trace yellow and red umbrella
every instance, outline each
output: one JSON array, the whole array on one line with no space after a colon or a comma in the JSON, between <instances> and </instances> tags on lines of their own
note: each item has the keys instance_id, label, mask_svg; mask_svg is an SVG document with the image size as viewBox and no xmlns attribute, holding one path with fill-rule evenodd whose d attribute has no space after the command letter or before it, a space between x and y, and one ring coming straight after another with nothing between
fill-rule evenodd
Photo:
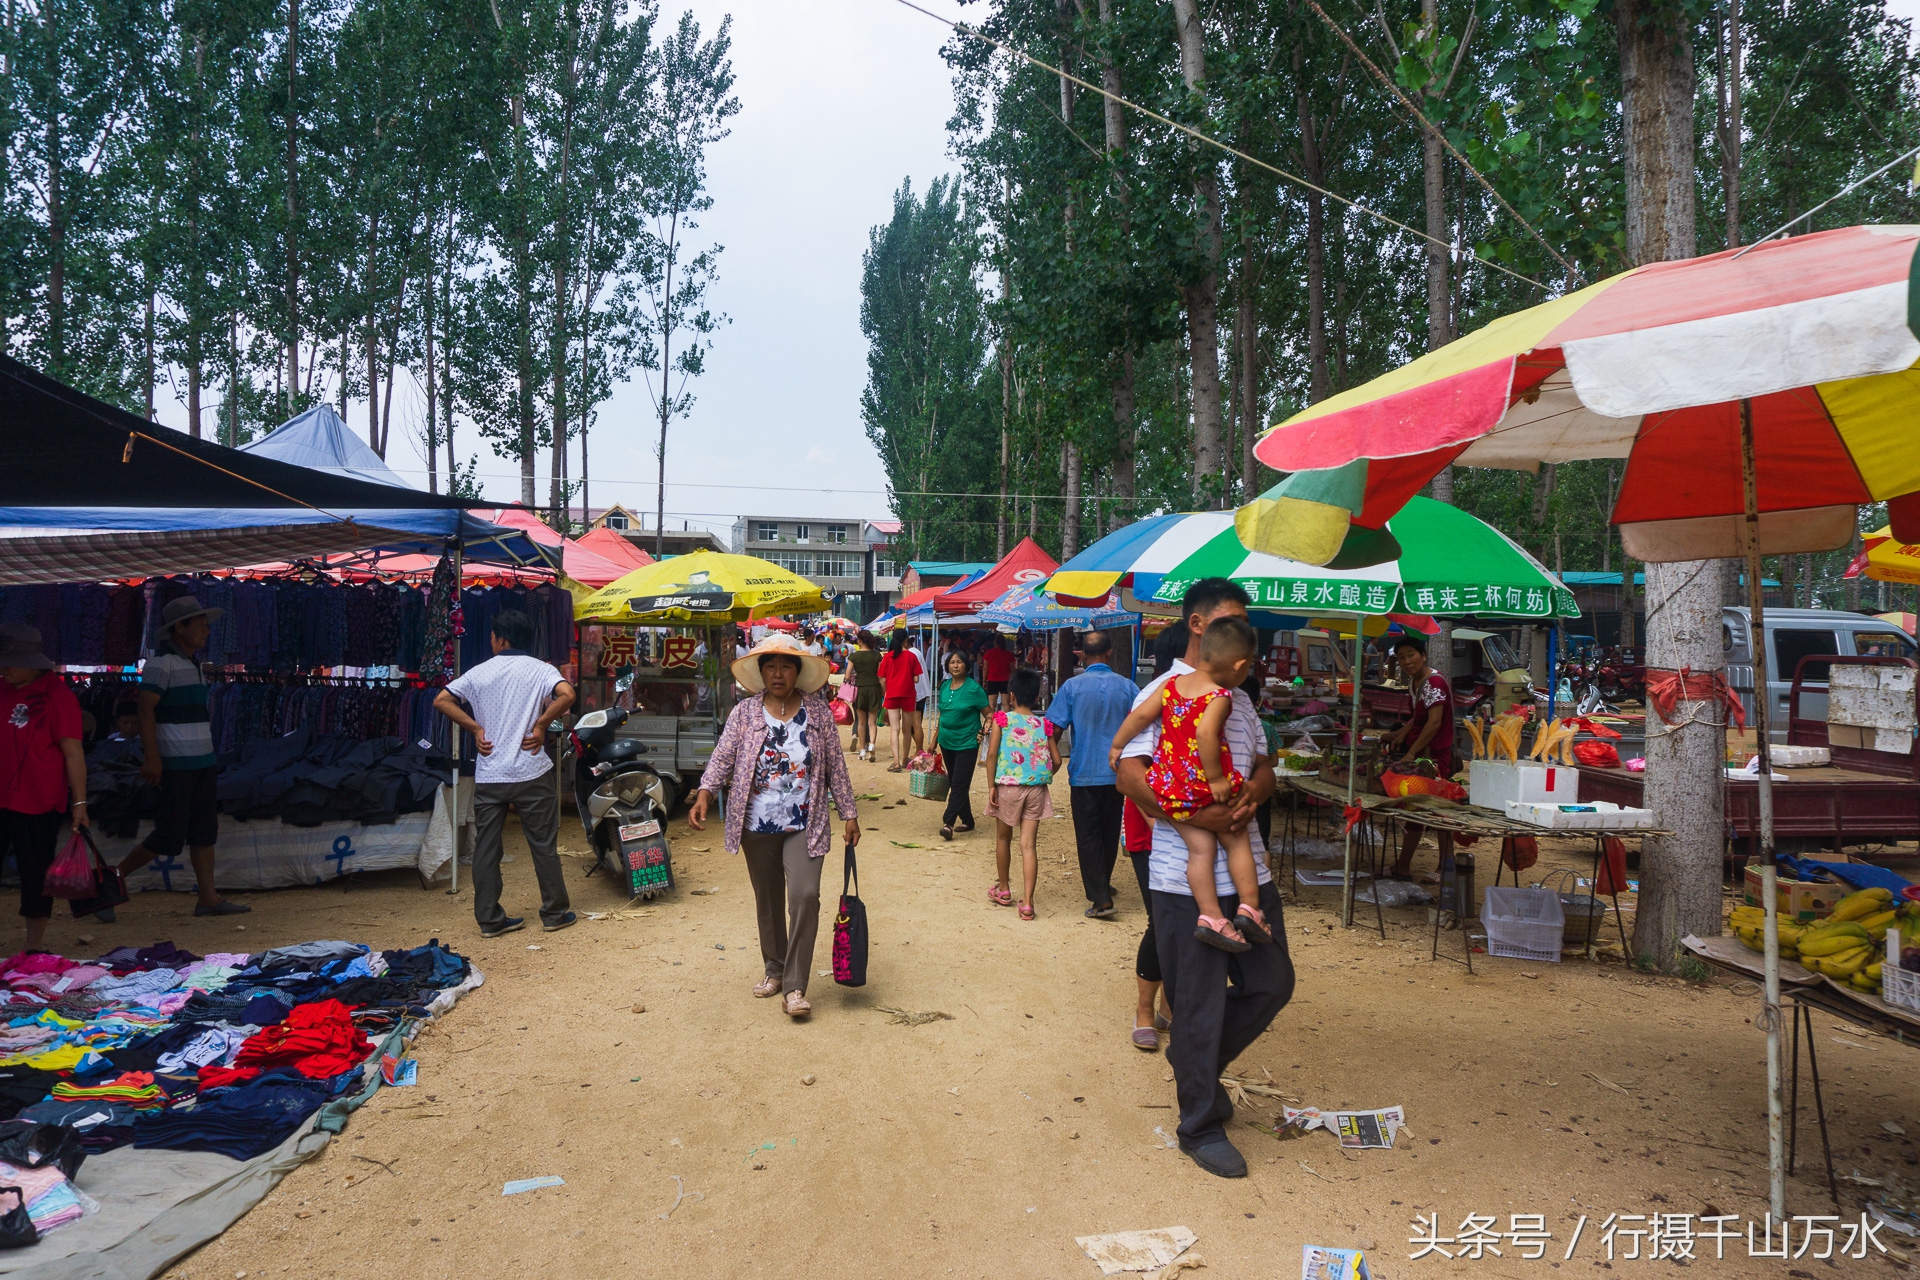
<instances>
[{"instance_id":1,"label":"yellow and red umbrella","mask_svg":"<svg viewBox=\"0 0 1920 1280\"><path fill-rule=\"evenodd\" d=\"M1920 545L1893 538L1891 526L1884 527L1863 537L1863 550L1851 563L1845 573L1846 578L1866 577L1878 581L1920 585Z\"/></svg>"},{"instance_id":2,"label":"yellow and red umbrella","mask_svg":"<svg viewBox=\"0 0 1920 1280\"><path fill-rule=\"evenodd\" d=\"M1364 385L1322 401L1267 432L1255 451L1270 467L1299 474L1241 513L1241 531L1264 551L1325 563L1351 523L1372 530L1448 463L1529 470L1540 464L1611 456L1627 460L1613 516L1636 559L1671 560L1741 555L1738 527L1743 519L1740 405L1751 403L1761 549L1768 553L1833 549L1852 538L1857 505L1888 500L1894 537L1920 544L1919 339L1908 325L1908 283L1920 227L1859 226L1764 243L1746 250L1643 266L1494 323Z\"/></svg>"}]
</instances>

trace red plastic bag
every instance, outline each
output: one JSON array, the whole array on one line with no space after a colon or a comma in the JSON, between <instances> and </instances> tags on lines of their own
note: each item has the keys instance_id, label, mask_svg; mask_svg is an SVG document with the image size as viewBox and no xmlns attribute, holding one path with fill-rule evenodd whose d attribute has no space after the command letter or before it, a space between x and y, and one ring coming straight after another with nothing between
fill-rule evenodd
<instances>
[{"instance_id":1,"label":"red plastic bag","mask_svg":"<svg viewBox=\"0 0 1920 1280\"><path fill-rule=\"evenodd\" d=\"M76 831L50 866L44 878L43 891L48 896L64 899L91 898L96 892L92 858L85 840Z\"/></svg>"},{"instance_id":2,"label":"red plastic bag","mask_svg":"<svg viewBox=\"0 0 1920 1280\"><path fill-rule=\"evenodd\" d=\"M1517 872L1528 869L1536 865L1538 858L1538 842L1536 838L1528 836L1516 836L1503 839L1502 860L1507 867Z\"/></svg>"},{"instance_id":3,"label":"red plastic bag","mask_svg":"<svg viewBox=\"0 0 1920 1280\"><path fill-rule=\"evenodd\" d=\"M1595 895L1613 895L1628 889L1625 845L1618 837L1606 837L1604 843L1604 853L1594 886Z\"/></svg>"},{"instance_id":4,"label":"red plastic bag","mask_svg":"<svg viewBox=\"0 0 1920 1280\"><path fill-rule=\"evenodd\" d=\"M1582 764L1592 767L1602 767L1619 768L1622 762L1615 747L1610 742L1589 741L1575 743L1573 748L1576 759Z\"/></svg>"},{"instance_id":5,"label":"red plastic bag","mask_svg":"<svg viewBox=\"0 0 1920 1280\"><path fill-rule=\"evenodd\" d=\"M836 725L847 725L853 723L853 710L849 703L836 698L830 703L830 713Z\"/></svg>"}]
</instances>

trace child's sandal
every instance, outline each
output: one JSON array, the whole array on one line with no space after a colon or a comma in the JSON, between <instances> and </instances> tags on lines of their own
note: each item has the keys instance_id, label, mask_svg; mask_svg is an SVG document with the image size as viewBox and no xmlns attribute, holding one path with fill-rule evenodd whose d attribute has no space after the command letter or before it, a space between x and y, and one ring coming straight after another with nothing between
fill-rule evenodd
<instances>
[{"instance_id":1,"label":"child's sandal","mask_svg":"<svg viewBox=\"0 0 1920 1280\"><path fill-rule=\"evenodd\" d=\"M1243 904L1238 908L1235 923L1244 935L1249 937L1254 941L1271 943L1274 939L1263 913L1256 909Z\"/></svg>"},{"instance_id":2,"label":"child's sandal","mask_svg":"<svg viewBox=\"0 0 1920 1280\"><path fill-rule=\"evenodd\" d=\"M1032 921L1036 919L1036 914L1034 908L1030 903L1021 903L1018 909L1018 913L1021 919L1025 921Z\"/></svg>"},{"instance_id":3,"label":"child's sandal","mask_svg":"<svg viewBox=\"0 0 1920 1280\"><path fill-rule=\"evenodd\" d=\"M1238 931L1232 923L1223 918L1210 917L1203 914L1199 916L1195 934L1197 940L1227 952L1238 953L1250 950L1251 946Z\"/></svg>"},{"instance_id":4,"label":"child's sandal","mask_svg":"<svg viewBox=\"0 0 1920 1280\"><path fill-rule=\"evenodd\" d=\"M1014 899L1009 889L1002 888L996 884L989 886L988 894L990 899L995 905L1006 906L1013 905Z\"/></svg>"}]
</instances>

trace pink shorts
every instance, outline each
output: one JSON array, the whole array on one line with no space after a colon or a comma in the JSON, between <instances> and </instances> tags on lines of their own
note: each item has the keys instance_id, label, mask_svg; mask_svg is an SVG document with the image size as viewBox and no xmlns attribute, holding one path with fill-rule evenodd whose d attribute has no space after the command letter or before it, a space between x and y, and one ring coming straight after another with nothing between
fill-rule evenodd
<instances>
[{"instance_id":1,"label":"pink shorts","mask_svg":"<svg viewBox=\"0 0 1920 1280\"><path fill-rule=\"evenodd\" d=\"M992 786L988 810L991 816L1016 828L1024 821L1045 819L1053 816L1049 788L1044 786L1004 784L997 783Z\"/></svg>"}]
</instances>

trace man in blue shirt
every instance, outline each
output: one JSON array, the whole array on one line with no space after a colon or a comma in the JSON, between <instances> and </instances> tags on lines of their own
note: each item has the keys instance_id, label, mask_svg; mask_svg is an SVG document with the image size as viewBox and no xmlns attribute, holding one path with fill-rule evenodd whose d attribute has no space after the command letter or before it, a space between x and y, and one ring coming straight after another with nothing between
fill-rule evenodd
<instances>
[{"instance_id":1,"label":"man in blue shirt","mask_svg":"<svg viewBox=\"0 0 1920 1280\"><path fill-rule=\"evenodd\" d=\"M1073 729L1069 774L1071 805L1081 875L1090 906L1085 915L1096 920L1116 917L1110 880L1117 858L1121 833L1122 801L1108 757L1113 739L1139 692L1132 681L1114 672L1108 664L1112 642L1106 633L1092 630L1083 637L1081 651L1087 665L1082 672L1063 683L1046 711L1047 720L1058 729ZM1052 744L1057 760L1061 755L1057 737Z\"/></svg>"}]
</instances>

